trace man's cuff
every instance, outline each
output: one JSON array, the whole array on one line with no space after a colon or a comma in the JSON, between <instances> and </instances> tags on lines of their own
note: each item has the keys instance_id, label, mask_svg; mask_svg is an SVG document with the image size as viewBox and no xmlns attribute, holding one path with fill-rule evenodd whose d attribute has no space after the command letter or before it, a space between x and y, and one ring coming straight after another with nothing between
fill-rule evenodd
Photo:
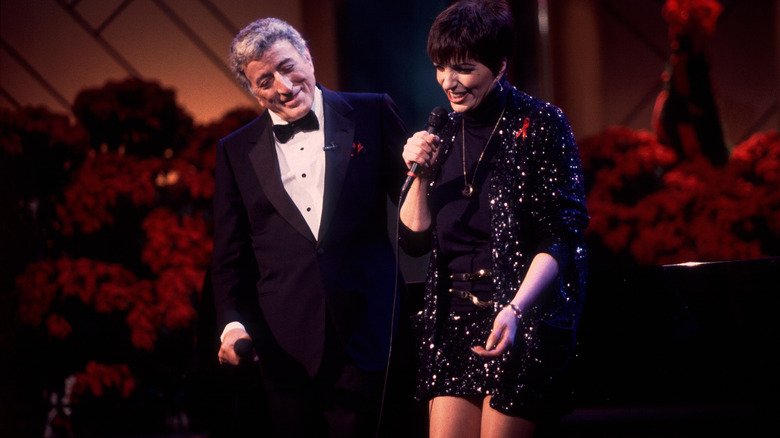
<instances>
[{"instance_id":1,"label":"man's cuff","mask_svg":"<svg viewBox=\"0 0 780 438\"><path fill-rule=\"evenodd\" d=\"M225 334L229 331L235 329L240 329L246 331L245 326L239 322L235 321L228 323L223 330L223 331L220 337L220 339L221 343L224 339Z\"/></svg>"}]
</instances>

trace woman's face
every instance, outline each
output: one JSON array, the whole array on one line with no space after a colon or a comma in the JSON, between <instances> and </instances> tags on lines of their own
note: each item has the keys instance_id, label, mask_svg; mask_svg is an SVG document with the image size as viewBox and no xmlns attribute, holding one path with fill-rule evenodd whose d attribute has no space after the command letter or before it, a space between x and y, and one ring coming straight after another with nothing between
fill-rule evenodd
<instances>
[{"instance_id":1,"label":"woman's face","mask_svg":"<svg viewBox=\"0 0 780 438\"><path fill-rule=\"evenodd\" d=\"M476 108L490 91L498 79L486 65L472 59L465 60L443 64L434 64L437 71L437 80L442 87L454 111L463 112Z\"/></svg>"}]
</instances>

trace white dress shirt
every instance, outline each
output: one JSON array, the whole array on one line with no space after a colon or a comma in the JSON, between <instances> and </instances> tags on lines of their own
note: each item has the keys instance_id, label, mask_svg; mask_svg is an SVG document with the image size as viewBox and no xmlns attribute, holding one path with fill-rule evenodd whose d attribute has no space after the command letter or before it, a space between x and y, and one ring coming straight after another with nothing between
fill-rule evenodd
<instances>
[{"instance_id":1,"label":"white dress shirt","mask_svg":"<svg viewBox=\"0 0 780 438\"><path fill-rule=\"evenodd\" d=\"M296 132L287 143L280 143L275 137L275 145L282 182L285 189L305 219L316 239L318 236L323 204L325 172L324 129L324 119L322 103L322 92L318 87L315 92L312 108L319 122L319 127L318 131ZM268 111L274 124L286 124L278 115Z\"/></svg>"}]
</instances>

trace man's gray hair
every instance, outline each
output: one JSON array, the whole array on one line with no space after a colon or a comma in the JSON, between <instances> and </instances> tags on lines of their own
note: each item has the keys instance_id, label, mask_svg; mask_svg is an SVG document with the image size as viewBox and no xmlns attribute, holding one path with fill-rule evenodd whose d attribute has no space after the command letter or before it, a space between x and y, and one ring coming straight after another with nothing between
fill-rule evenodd
<instances>
[{"instance_id":1,"label":"man's gray hair","mask_svg":"<svg viewBox=\"0 0 780 438\"><path fill-rule=\"evenodd\" d=\"M305 41L297 30L286 22L276 18L263 18L253 22L240 31L233 41L230 47L230 67L238 82L248 90L250 94L254 94L253 87L245 75L245 69L248 63L260 59L268 48L278 41L289 41L296 50L305 58L307 51L307 46Z\"/></svg>"}]
</instances>

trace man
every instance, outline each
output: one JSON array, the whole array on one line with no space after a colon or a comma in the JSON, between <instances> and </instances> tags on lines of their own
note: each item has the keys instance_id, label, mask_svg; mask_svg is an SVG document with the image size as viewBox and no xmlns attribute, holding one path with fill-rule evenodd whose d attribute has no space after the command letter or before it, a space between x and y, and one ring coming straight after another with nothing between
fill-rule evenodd
<instances>
[{"instance_id":1,"label":"man","mask_svg":"<svg viewBox=\"0 0 780 438\"><path fill-rule=\"evenodd\" d=\"M373 436L378 415L398 287L403 287L387 231L387 196L396 201L406 170L399 150L408 135L394 103L387 95L332 92L316 83L311 55L301 35L287 23L271 17L254 22L241 31L231 45L231 66L237 78L265 109L261 116L221 141L217 149L213 283L218 326L223 329L219 363L236 365L242 361L233 348L239 339L252 340L261 370L275 436Z\"/></svg>"}]
</instances>

